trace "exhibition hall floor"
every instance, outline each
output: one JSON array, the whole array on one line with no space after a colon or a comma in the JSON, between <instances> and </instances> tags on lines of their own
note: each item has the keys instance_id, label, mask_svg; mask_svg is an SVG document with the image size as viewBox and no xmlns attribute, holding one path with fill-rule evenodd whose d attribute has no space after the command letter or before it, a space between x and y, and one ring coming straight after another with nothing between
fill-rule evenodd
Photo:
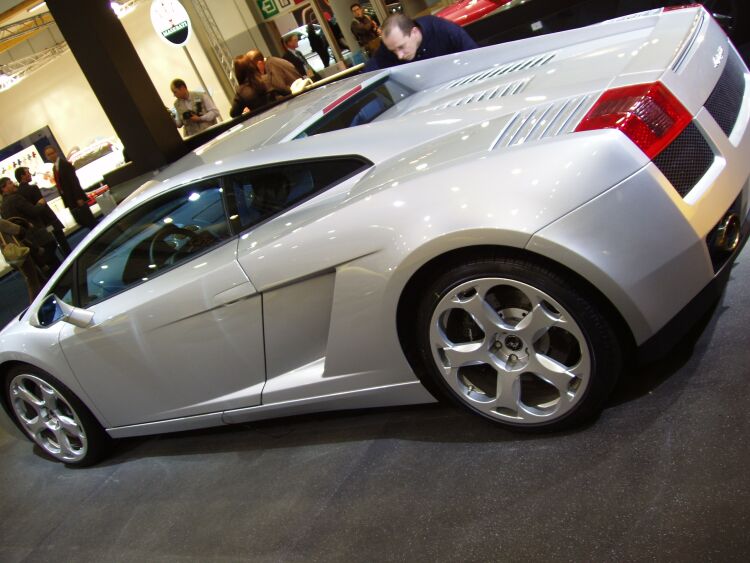
<instances>
[{"instance_id":1,"label":"exhibition hall floor","mask_svg":"<svg viewBox=\"0 0 750 563\"><path fill-rule=\"evenodd\" d=\"M432 405L308 416L201 431L119 441L114 455L98 467L73 471L44 459L27 443L0 433L0 561L146 562L269 561L509 561L522 560L620 561L643 560L722 561L742 560L750 550L750 417L745 400L750 394L750 339L747 320L750 303L750 249L744 249L735 266L730 285L711 316L664 361L629 373L597 422L569 433L539 436L509 433L450 406Z\"/></svg>"}]
</instances>

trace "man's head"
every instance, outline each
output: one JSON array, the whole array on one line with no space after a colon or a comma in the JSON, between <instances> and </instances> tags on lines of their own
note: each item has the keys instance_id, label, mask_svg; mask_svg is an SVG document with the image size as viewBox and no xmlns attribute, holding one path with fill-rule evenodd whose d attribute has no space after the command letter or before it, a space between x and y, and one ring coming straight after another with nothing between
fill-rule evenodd
<instances>
[{"instance_id":1,"label":"man's head","mask_svg":"<svg viewBox=\"0 0 750 563\"><path fill-rule=\"evenodd\" d=\"M30 183L32 179L32 175L27 167L19 167L14 170L15 177L17 182L22 183Z\"/></svg>"},{"instance_id":2,"label":"man's head","mask_svg":"<svg viewBox=\"0 0 750 563\"><path fill-rule=\"evenodd\" d=\"M45 157L49 162L54 163L56 162L58 158L58 154L55 148L51 146L46 146L48 147L45 147L43 152Z\"/></svg>"},{"instance_id":3,"label":"man's head","mask_svg":"<svg viewBox=\"0 0 750 563\"><path fill-rule=\"evenodd\" d=\"M357 3L353 3L350 8L352 13L355 18L362 18L364 14L364 13L363 9L361 5Z\"/></svg>"},{"instance_id":4,"label":"man's head","mask_svg":"<svg viewBox=\"0 0 750 563\"><path fill-rule=\"evenodd\" d=\"M247 52L246 55L259 71L262 75L266 73L265 58L262 52L256 49L254 49Z\"/></svg>"},{"instance_id":5,"label":"man's head","mask_svg":"<svg viewBox=\"0 0 750 563\"><path fill-rule=\"evenodd\" d=\"M402 14L393 14L385 20L382 30L382 42L388 49L396 55L399 60L410 61L414 59L422 42L422 32L415 22L408 17Z\"/></svg>"},{"instance_id":6,"label":"man's head","mask_svg":"<svg viewBox=\"0 0 750 563\"><path fill-rule=\"evenodd\" d=\"M186 83L181 79L177 78L172 81L170 86L173 94L176 98L186 100L189 98L189 92L187 88Z\"/></svg>"},{"instance_id":7,"label":"man's head","mask_svg":"<svg viewBox=\"0 0 750 563\"><path fill-rule=\"evenodd\" d=\"M298 34L294 33L284 38L284 44L286 48L292 50L296 50L298 46L299 42L299 38Z\"/></svg>"},{"instance_id":8,"label":"man's head","mask_svg":"<svg viewBox=\"0 0 750 563\"><path fill-rule=\"evenodd\" d=\"M9 195L17 191L17 186L10 178L6 177L2 177L0 180L0 192L4 195Z\"/></svg>"}]
</instances>

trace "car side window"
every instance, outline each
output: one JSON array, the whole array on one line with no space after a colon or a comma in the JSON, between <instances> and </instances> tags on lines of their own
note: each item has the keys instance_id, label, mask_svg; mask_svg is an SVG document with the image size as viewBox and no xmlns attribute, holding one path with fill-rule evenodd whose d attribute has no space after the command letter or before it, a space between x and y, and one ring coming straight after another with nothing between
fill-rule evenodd
<instances>
[{"instance_id":1,"label":"car side window","mask_svg":"<svg viewBox=\"0 0 750 563\"><path fill-rule=\"evenodd\" d=\"M227 198L232 226L236 233L260 223L293 207L297 204L371 166L370 162L355 156L332 159L286 163L270 167L249 170L229 176L226 181L227 189Z\"/></svg>"},{"instance_id":2,"label":"car side window","mask_svg":"<svg viewBox=\"0 0 750 563\"><path fill-rule=\"evenodd\" d=\"M76 262L77 284L77 306L84 307L109 297L175 266L228 238L230 233L222 198L222 190L219 180L215 179L200 184L177 189L145 203L113 224L85 249ZM59 297L66 298L56 292Z\"/></svg>"}]
</instances>

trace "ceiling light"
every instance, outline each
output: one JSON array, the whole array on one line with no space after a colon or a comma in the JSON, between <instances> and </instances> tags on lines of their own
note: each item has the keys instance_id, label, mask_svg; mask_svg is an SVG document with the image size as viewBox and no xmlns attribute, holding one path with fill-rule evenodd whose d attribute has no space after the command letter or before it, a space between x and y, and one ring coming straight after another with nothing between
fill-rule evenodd
<instances>
[{"instance_id":1,"label":"ceiling light","mask_svg":"<svg viewBox=\"0 0 750 563\"><path fill-rule=\"evenodd\" d=\"M111 1L110 4L111 9L115 12L116 16L120 19L132 12L135 8L139 0L128 0L123 2L119 2Z\"/></svg>"},{"instance_id":2,"label":"ceiling light","mask_svg":"<svg viewBox=\"0 0 750 563\"><path fill-rule=\"evenodd\" d=\"M27 13L31 13L40 9L44 7L46 7L46 2L41 2L27 9Z\"/></svg>"},{"instance_id":3,"label":"ceiling light","mask_svg":"<svg viewBox=\"0 0 750 563\"><path fill-rule=\"evenodd\" d=\"M0 73L0 91L4 91L8 89L17 83L20 79L15 76L11 76L4 73Z\"/></svg>"}]
</instances>

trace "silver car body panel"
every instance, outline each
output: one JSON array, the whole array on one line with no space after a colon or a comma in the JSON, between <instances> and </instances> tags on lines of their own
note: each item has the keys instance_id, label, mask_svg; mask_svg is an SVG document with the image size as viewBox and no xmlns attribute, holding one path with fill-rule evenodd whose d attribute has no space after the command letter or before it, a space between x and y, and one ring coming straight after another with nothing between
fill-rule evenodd
<instances>
[{"instance_id":1,"label":"silver car body panel","mask_svg":"<svg viewBox=\"0 0 750 563\"><path fill-rule=\"evenodd\" d=\"M545 256L590 281L621 315L638 345L649 339L715 277L703 239L739 195L747 214L750 97L745 96L734 131L727 137L703 106L719 78L732 47L717 24L700 9L685 9L664 13L660 10L593 26L414 63L352 78L311 91L229 130L164 170L103 220L66 261L61 271L104 229L142 203L171 189L202 179L273 164L355 154L372 161L373 166L189 262L93 306L95 326L83 330L61 323L42 329L31 326L44 292L23 316L0 332L0 362L27 361L53 374L84 401L113 436L147 434L330 409L407 404L434 400L417 381L398 341L396 313L403 289L415 273L435 257L474 246L514 248ZM682 102L717 155L712 167L683 200L651 160L617 130L571 132L605 89L659 80ZM354 90L389 79L415 92L368 124L304 138L304 131Z\"/></svg>"},{"instance_id":2,"label":"silver car body panel","mask_svg":"<svg viewBox=\"0 0 750 563\"><path fill-rule=\"evenodd\" d=\"M263 344L261 296L254 290L235 260L236 242L232 240L199 257L198 261L187 262L140 286L148 291L138 291L138 304L133 301L133 290L123 292L90 307L94 314L95 325L84 330L65 323L59 336L64 355L81 385L104 414L109 427L216 411L217 406L233 408L258 404L265 376ZM221 296L234 287L247 287L245 298L225 304Z\"/></svg>"}]
</instances>

